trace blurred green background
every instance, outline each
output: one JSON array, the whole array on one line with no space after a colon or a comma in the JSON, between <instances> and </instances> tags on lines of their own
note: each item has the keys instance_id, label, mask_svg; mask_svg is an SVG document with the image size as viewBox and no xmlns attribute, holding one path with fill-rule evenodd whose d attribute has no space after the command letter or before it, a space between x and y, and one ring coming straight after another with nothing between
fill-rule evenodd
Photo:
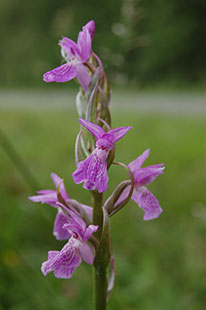
<instances>
[{"instance_id":1,"label":"blurred green background","mask_svg":"<svg viewBox=\"0 0 206 310\"><path fill-rule=\"evenodd\" d=\"M74 142L79 129L74 101L77 88L74 82L62 84L47 84L42 81L42 74L61 64L62 60L57 42L64 35L76 40L78 32L87 21L94 19L96 23L96 32L93 43L93 49L101 58L113 87L111 106L112 110L113 127L132 125L134 129L117 144L117 160L128 163L138 156L147 148L151 147L151 155L145 164L150 165L164 162L166 167L165 174L148 187L159 200L164 211L158 220L143 222L143 212L132 201L111 219L112 229L113 251L117 271L116 284L109 303L109 309L132 310L138 309L147 310L204 310L206 303L206 207L205 191L206 171L206 128L205 81L206 65L205 52L206 4L204 0L179 1L159 0L154 2L145 0L83 1L32 1L2 0L0 4L1 43L0 56L0 129L31 172L38 184L36 189L53 188L49 172L56 172L65 179L65 183L71 198L90 204L90 195L79 185L74 185L71 174L75 170L74 155ZM92 309L92 268L84 263L74 272L72 280L58 280L51 274L44 278L40 271L42 261L47 260L47 250L59 250L64 244L51 235L56 212L53 208L32 203L27 198L33 191L9 157L8 145L0 134L0 310L62 310L66 309L83 310ZM109 194L125 176L125 172L116 166L109 170Z\"/></svg>"},{"instance_id":2,"label":"blurred green background","mask_svg":"<svg viewBox=\"0 0 206 310\"><path fill-rule=\"evenodd\" d=\"M34 1L20 0L0 0L0 35L1 39L0 60L0 79L1 87L31 87L43 85L40 76L51 68L58 65L62 61L57 42L64 35L76 40L80 28L91 19L96 19L96 33L93 45L94 49L103 60L108 73L114 84L121 85L129 84L137 87L152 87L158 85L174 87L198 86L205 87L206 57L206 39L205 35L206 23L205 13L206 9L206 4L204 0L158 0L154 1L142 0L107 0L101 1L91 0L85 1L69 0L38 0Z\"/></svg>"}]
</instances>

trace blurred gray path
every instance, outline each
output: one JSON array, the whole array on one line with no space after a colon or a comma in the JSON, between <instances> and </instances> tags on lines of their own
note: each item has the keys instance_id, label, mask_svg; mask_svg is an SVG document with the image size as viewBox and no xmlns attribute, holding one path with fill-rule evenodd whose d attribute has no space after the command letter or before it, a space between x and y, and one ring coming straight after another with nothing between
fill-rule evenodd
<instances>
[{"instance_id":1,"label":"blurred gray path","mask_svg":"<svg viewBox=\"0 0 206 310\"><path fill-rule=\"evenodd\" d=\"M124 111L133 110L145 113L172 114L206 116L206 93L202 92L187 92L183 93L171 92L147 92L117 91L113 91L111 98L111 109ZM2 90L0 93L0 109L48 109L73 109L75 106L75 98L76 92L70 90L66 91L11 91Z\"/></svg>"}]
</instances>

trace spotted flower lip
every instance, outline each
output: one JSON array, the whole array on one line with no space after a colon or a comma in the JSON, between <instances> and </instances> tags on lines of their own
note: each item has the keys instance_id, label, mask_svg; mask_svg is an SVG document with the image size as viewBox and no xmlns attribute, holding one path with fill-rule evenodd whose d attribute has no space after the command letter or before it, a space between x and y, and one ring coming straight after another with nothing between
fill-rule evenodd
<instances>
[{"instance_id":1,"label":"spotted flower lip","mask_svg":"<svg viewBox=\"0 0 206 310\"><path fill-rule=\"evenodd\" d=\"M133 174L134 180L134 184L135 182L133 193L131 198L139 205L139 207L143 209L145 213L144 216L144 220L150 220L158 217L163 211L157 199L145 186L151 183L155 180L157 176L164 173L163 171L165 167L162 163L160 164L149 166L142 168L144 161L149 157L150 149L145 150L137 159L131 162L128 166ZM116 203L116 205L118 204L126 198L130 192L131 186L128 186L123 192L120 197Z\"/></svg>"},{"instance_id":2,"label":"spotted flower lip","mask_svg":"<svg viewBox=\"0 0 206 310\"><path fill-rule=\"evenodd\" d=\"M72 277L73 271L82 263L82 259L89 264L93 264L94 254L92 249L87 242L93 233L97 231L98 226L94 225L90 225L87 227L85 222L71 211L70 212L70 217L67 223L62 228L66 229L71 236L68 242L64 246L61 251L48 251L48 260L43 263L41 269L42 272L45 276L49 273L53 271L56 278L61 278L68 279Z\"/></svg>"},{"instance_id":3,"label":"spotted flower lip","mask_svg":"<svg viewBox=\"0 0 206 310\"><path fill-rule=\"evenodd\" d=\"M61 46L61 51L62 55L66 62L66 63L44 74L43 80L46 82L66 82L71 80L76 77L84 90L87 91L88 88L91 81L91 78L87 68L85 67L84 63L88 61L91 55L91 45L95 30L95 25L94 21L89 21L83 28L80 32L78 36L77 43L68 38L63 36L62 40L59 41L59 45Z\"/></svg>"},{"instance_id":4,"label":"spotted flower lip","mask_svg":"<svg viewBox=\"0 0 206 310\"><path fill-rule=\"evenodd\" d=\"M101 193L107 190L108 186L107 161L106 161L110 150L113 148L115 142L121 139L132 127L122 127L110 130L107 132L101 127L96 124L92 123L81 118L79 118L79 122L92 133L97 140L96 143L96 147L92 154L78 164L76 171L72 175L75 183L78 184L84 182L83 187L89 190L97 189L99 193Z\"/></svg>"},{"instance_id":5,"label":"spotted flower lip","mask_svg":"<svg viewBox=\"0 0 206 310\"><path fill-rule=\"evenodd\" d=\"M68 215L63 212L61 208L59 208L58 202L58 198L57 189L58 189L61 196L65 203L67 203L70 198L66 191L64 183L62 179L56 174L55 173L51 173L51 177L54 184L56 188L56 190L43 190L37 191L38 195L32 196L29 197L30 200L34 202L40 202L43 204L47 204L53 207L58 208L58 211L55 219L53 231L54 236L59 240L67 240L70 236L70 235L67 230L66 231L63 227L65 223L68 223ZM80 204L82 209L87 213L90 219L92 219L93 213L93 209L90 207L86 205L82 204Z\"/></svg>"}]
</instances>

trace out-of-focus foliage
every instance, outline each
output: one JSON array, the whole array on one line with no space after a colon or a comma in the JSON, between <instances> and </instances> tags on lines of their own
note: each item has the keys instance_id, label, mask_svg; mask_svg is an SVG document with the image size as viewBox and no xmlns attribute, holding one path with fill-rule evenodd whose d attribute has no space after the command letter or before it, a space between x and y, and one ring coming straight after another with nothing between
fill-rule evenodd
<instances>
[{"instance_id":1,"label":"out-of-focus foliage","mask_svg":"<svg viewBox=\"0 0 206 310\"><path fill-rule=\"evenodd\" d=\"M154 1L142 0L107 0L101 1L89 0L85 1L63 0L59 1L53 0L38 0L34 1L20 0L1 0L0 5L0 35L1 39L0 60L0 79L1 87L32 86L40 86L42 74L60 64L62 60L57 43L61 36L65 35L75 39L82 26L91 19L95 19L97 29L94 40L94 49L102 57L111 80L118 84L125 84L131 81L136 85L150 85L174 82L188 85L203 84L205 80L206 65L205 54L206 50L204 30L206 29L206 20L205 16L206 4L205 0L158 0Z\"/></svg>"}]
</instances>

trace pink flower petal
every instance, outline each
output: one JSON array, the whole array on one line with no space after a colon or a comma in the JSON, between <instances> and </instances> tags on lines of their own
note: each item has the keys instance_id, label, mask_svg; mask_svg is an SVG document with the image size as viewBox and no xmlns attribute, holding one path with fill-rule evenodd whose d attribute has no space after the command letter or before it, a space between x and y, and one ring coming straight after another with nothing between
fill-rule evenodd
<instances>
[{"instance_id":1,"label":"pink flower petal","mask_svg":"<svg viewBox=\"0 0 206 310\"><path fill-rule=\"evenodd\" d=\"M92 154L84 161L85 165L83 169L85 169L85 178L81 181L85 182L83 187L89 190L94 190L96 187L99 193L100 193L106 190L108 186L107 184L108 180L107 169L107 164L106 160L102 160L102 159ZM82 162L78 164L81 165L79 164L84 163ZM77 171L79 168L79 166L78 167Z\"/></svg>"},{"instance_id":2,"label":"pink flower petal","mask_svg":"<svg viewBox=\"0 0 206 310\"><path fill-rule=\"evenodd\" d=\"M94 182L90 182L92 181L86 179L84 182L83 188L84 188L91 191L91 190L95 190L96 186Z\"/></svg>"},{"instance_id":3,"label":"pink flower petal","mask_svg":"<svg viewBox=\"0 0 206 310\"><path fill-rule=\"evenodd\" d=\"M71 267L69 262L64 262L64 264L60 265L59 266L59 267L54 270L54 274L56 278L64 279L68 279L72 278L72 275L75 269L80 265L82 261L81 257L77 256L76 256L74 260L75 265Z\"/></svg>"},{"instance_id":4,"label":"pink flower petal","mask_svg":"<svg viewBox=\"0 0 206 310\"><path fill-rule=\"evenodd\" d=\"M63 179L58 176L57 174L53 173L51 173L50 176L56 188L57 188L60 182L62 182Z\"/></svg>"},{"instance_id":5,"label":"pink flower petal","mask_svg":"<svg viewBox=\"0 0 206 310\"><path fill-rule=\"evenodd\" d=\"M91 37L91 39L93 39L95 32L95 22L92 20L88 22L83 28L84 28L84 27L88 29Z\"/></svg>"},{"instance_id":6,"label":"pink flower petal","mask_svg":"<svg viewBox=\"0 0 206 310\"><path fill-rule=\"evenodd\" d=\"M76 77L77 72L75 67L68 63L60 66L44 74L43 80L46 82L55 82L53 81L60 82L65 82L70 80Z\"/></svg>"},{"instance_id":7,"label":"pink flower petal","mask_svg":"<svg viewBox=\"0 0 206 310\"><path fill-rule=\"evenodd\" d=\"M93 215L93 208L89 206L82 204L81 203L81 207L85 210L83 211L87 211L86 212L89 216L92 221Z\"/></svg>"},{"instance_id":8,"label":"pink flower petal","mask_svg":"<svg viewBox=\"0 0 206 310\"><path fill-rule=\"evenodd\" d=\"M53 259L58 253L59 255L59 251L49 251L48 254L48 259Z\"/></svg>"},{"instance_id":9,"label":"pink flower petal","mask_svg":"<svg viewBox=\"0 0 206 310\"><path fill-rule=\"evenodd\" d=\"M131 162L128 166L131 170L132 172L136 169L139 169L147 158L148 158L150 151L150 149L148 149L144 151L138 158Z\"/></svg>"},{"instance_id":10,"label":"pink flower petal","mask_svg":"<svg viewBox=\"0 0 206 310\"><path fill-rule=\"evenodd\" d=\"M76 64L76 72L77 72L76 76L80 84L85 91L87 91L91 81L91 78L87 68L82 64L78 64L77 66Z\"/></svg>"},{"instance_id":11,"label":"pink flower petal","mask_svg":"<svg viewBox=\"0 0 206 310\"><path fill-rule=\"evenodd\" d=\"M40 190L36 191L36 193L41 194L47 194L45 195L50 194L51 194L55 192L54 190Z\"/></svg>"},{"instance_id":12,"label":"pink flower petal","mask_svg":"<svg viewBox=\"0 0 206 310\"><path fill-rule=\"evenodd\" d=\"M50 251L48 254L48 260L44 262L43 263L41 269L42 272L45 276L52 271L54 271L54 275L58 278L62 278L67 279L72 277L72 274L75 269L80 265L82 261L81 257L77 254L77 249L73 241L73 240L70 239L68 243L65 244L61 251Z\"/></svg>"},{"instance_id":13,"label":"pink flower petal","mask_svg":"<svg viewBox=\"0 0 206 310\"><path fill-rule=\"evenodd\" d=\"M67 212L70 216L69 221L69 223L71 222L72 224L64 224L63 228L65 229L69 229L70 231L71 227L78 227L78 229L85 230L86 226L86 223L77 215L72 211L71 210L67 208ZM57 206L59 206L64 209L64 205L62 203L58 202L57 201Z\"/></svg>"},{"instance_id":14,"label":"pink flower petal","mask_svg":"<svg viewBox=\"0 0 206 310\"><path fill-rule=\"evenodd\" d=\"M84 241L86 241L90 238L92 234L98 230L98 226L96 225L89 225L86 229L84 235Z\"/></svg>"},{"instance_id":15,"label":"pink flower petal","mask_svg":"<svg viewBox=\"0 0 206 310\"><path fill-rule=\"evenodd\" d=\"M62 208L58 208L58 212L55 219L53 231L53 235L55 236L57 240L68 240L70 236L69 231L63 228L63 227L67 222L68 224L68 216L66 216L64 212L60 209Z\"/></svg>"},{"instance_id":16,"label":"pink flower petal","mask_svg":"<svg viewBox=\"0 0 206 310\"><path fill-rule=\"evenodd\" d=\"M76 58L80 58L80 51L77 44L75 42L68 38L63 36L62 38L63 39L59 41L59 44L66 53L67 54L67 58L70 59Z\"/></svg>"},{"instance_id":17,"label":"pink flower petal","mask_svg":"<svg viewBox=\"0 0 206 310\"><path fill-rule=\"evenodd\" d=\"M86 170L88 165L88 161L90 161L90 157L89 157L83 161L79 162L77 166L77 169L73 172L72 176L75 183L78 184L83 182L86 178Z\"/></svg>"},{"instance_id":18,"label":"pink flower petal","mask_svg":"<svg viewBox=\"0 0 206 310\"><path fill-rule=\"evenodd\" d=\"M72 223L73 223L78 226L78 229L81 229L83 232L86 228L86 224L83 219L80 218L80 217L70 210L68 210L68 212L70 215L72 219Z\"/></svg>"},{"instance_id":19,"label":"pink flower petal","mask_svg":"<svg viewBox=\"0 0 206 310\"><path fill-rule=\"evenodd\" d=\"M90 57L91 53L91 43L92 41L91 36L88 29L85 27L83 27L83 30L79 33L77 42L78 48L79 48L82 61L82 62L86 62Z\"/></svg>"},{"instance_id":20,"label":"pink flower petal","mask_svg":"<svg viewBox=\"0 0 206 310\"><path fill-rule=\"evenodd\" d=\"M60 183L60 189L59 187L60 193L65 202L69 199L69 195L67 194L64 183L62 178L61 178L56 174L55 173L51 173L50 175L52 179L52 181L53 181L56 188L57 190Z\"/></svg>"},{"instance_id":21,"label":"pink flower petal","mask_svg":"<svg viewBox=\"0 0 206 310\"><path fill-rule=\"evenodd\" d=\"M99 193L105 192L107 190L108 186L108 180L109 178L107 172L107 163L105 160L102 164L102 167L100 168L96 178L96 187Z\"/></svg>"},{"instance_id":22,"label":"pink flower petal","mask_svg":"<svg viewBox=\"0 0 206 310\"><path fill-rule=\"evenodd\" d=\"M116 128L111 130L106 134L112 135L113 139L113 143L114 143L121 139L132 127L130 126L128 127L124 127ZM106 138L106 136L104 137L103 135L103 138Z\"/></svg>"},{"instance_id":23,"label":"pink flower petal","mask_svg":"<svg viewBox=\"0 0 206 310\"><path fill-rule=\"evenodd\" d=\"M141 187L137 189L134 189L132 197L133 200L138 203L139 207L142 208L145 212L144 216L144 220L150 220L159 217L159 216L162 212L163 211L159 204L159 203L155 196L145 187Z\"/></svg>"},{"instance_id":24,"label":"pink flower petal","mask_svg":"<svg viewBox=\"0 0 206 310\"><path fill-rule=\"evenodd\" d=\"M80 254L83 260L88 264L92 265L94 260L94 255L92 250L90 246L86 243L84 243L79 249Z\"/></svg>"},{"instance_id":25,"label":"pink flower petal","mask_svg":"<svg viewBox=\"0 0 206 310\"><path fill-rule=\"evenodd\" d=\"M94 135L96 139L100 139L105 133L104 129L97 125L84 119L80 118L79 117L79 122L86 128Z\"/></svg>"},{"instance_id":26,"label":"pink flower petal","mask_svg":"<svg viewBox=\"0 0 206 310\"><path fill-rule=\"evenodd\" d=\"M157 177L159 174L163 174L164 167L154 167L150 166L150 167L141 168L137 169L134 170L133 173L135 184L137 184L140 186L141 186L152 183Z\"/></svg>"},{"instance_id":27,"label":"pink flower petal","mask_svg":"<svg viewBox=\"0 0 206 310\"><path fill-rule=\"evenodd\" d=\"M57 207L56 203L57 201L57 195L56 191L50 191L50 193L46 194L31 196L28 197L31 201L36 202L41 202L43 204L45 203L53 207Z\"/></svg>"}]
</instances>

